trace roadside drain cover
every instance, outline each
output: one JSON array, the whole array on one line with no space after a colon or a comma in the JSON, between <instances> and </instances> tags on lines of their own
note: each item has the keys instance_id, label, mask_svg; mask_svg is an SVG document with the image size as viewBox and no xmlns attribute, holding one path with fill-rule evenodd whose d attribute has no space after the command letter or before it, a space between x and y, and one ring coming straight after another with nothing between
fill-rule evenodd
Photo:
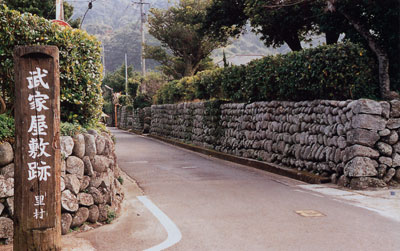
<instances>
[{"instance_id":1,"label":"roadside drain cover","mask_svg":"<svg viewBox=\"0 0 400 251\"><path fill-rule=\"evenodd\" d=\"M301 216L306 217L322 217L327 216L322 213L318 211L314 210L297 210L299 211L294 211Z\"/></svg>"}]
</instances>

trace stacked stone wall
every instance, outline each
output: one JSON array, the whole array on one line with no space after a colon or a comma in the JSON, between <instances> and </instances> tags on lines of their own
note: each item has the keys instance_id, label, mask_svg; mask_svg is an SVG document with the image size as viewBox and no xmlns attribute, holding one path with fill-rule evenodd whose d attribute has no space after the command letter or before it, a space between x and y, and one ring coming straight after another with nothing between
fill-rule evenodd
<instances>
[{"instance_id":1,"label":"stacked stone wall","mask_svg":"<svg viewBox=\"0 0 400 251\"><path fill-rule=\"evenodd\" d=\"M151 120L151 107L146 107L142 109L143 111L144 116L143 125L143 133L148 133L150 132Z\"/></svg>"},{"instance_id":2,"label":"stacked stone wall","mask_svg":"<svg viewBox=\"0 0 400 251\"><path fill-rule=\"evenodd\" d=\"M133 123L134 117L132 113L132 111L130 108L129 110L127 106L120 106L118 110L118 127L124 129L131 128Z\"/></svg>"},{"instance_id":3,"label":"stacked stone wall","mask_svg":"<svg viewBox=\"0 0 400 251\"><path fill-rule=\"evenodd\" d=\"M306 171L322 176L331 177L332 182L355 188L365 188L369 186L382 187L389 185L397 185L400 180L400 145L399 140L400 116L400 101L380 102L369 100L354 100L343 101L317 100L315 101L293 102L275 101L244 104L210 102L188 103L169 105L154 105L151 109L152 114L150 132L155 135L166 137L201 146L242 157L256 159Z\"/></svg>"},{"instance_id":4,"label":"stacked stone wall","mask_svg":"<svg viewBox=\"0 0 400 251\"><path fill-rule=\"evenodd\" d=\"M132 122L132 129L139 131L142 131L144 127L144 122L145 116L144 109L137 108L139 109L133 109Z\"/></svg>"},{"instance_id":5,"label":"stacked stone wall","mask_svg":"<svg viewBox=\"0 0 400 251\"><path fill-rule=\"evenodd\" d=\"M150 131L151 119L151 109L150 107L140 108L134 109L132 110L126 106L125 106L118 108L118 127L122 129L133 129L133 130L142 132L147 133Z\"/></svg>"},{"instance_id":6,"label":"stacked stone wall","mask_svg":"<svg viewBox=\"0 0 400 251\"><path fill-rule=\"evenodd\" d=\"M120 173L116 160L114 143L109 135L105 133L99 134L95 131L90 131L86 134L78 134L73 137L65 136L61 137L61 150L62 154L61 177L62 233L67 234L71 230L82 226L88 228L84 223L102 223L107 222L110 212L114 212L118 209L123 198L123 194L122 187L119 181ZM0 144L0 242L8 242L12 239L13 231L14 197L14 151L11 144L5 142Z\"/></svg>"},{"instance_id":7,"label":"stacked stone wall","mask_svg":"<svg viewBox=\"0 0 400 251\"><path fill-rule=\"evenodd\" d=\"M220 108L219 106L220 102L199 102L197 103L187 103L168 105L153 105L151 108L151 124L150 133L161 136L168 137L180 140L184 142L213 149L219 144L220 134Z\"/></svg>"}]
</instances>

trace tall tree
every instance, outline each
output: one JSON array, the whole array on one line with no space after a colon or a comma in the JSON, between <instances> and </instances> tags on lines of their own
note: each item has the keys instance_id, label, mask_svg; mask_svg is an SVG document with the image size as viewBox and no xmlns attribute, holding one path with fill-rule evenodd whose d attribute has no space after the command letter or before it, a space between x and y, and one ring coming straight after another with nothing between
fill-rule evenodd
<instances>
[{"instance_id":1,"label":"tall tree","mask_svg":"<svg viewBox=\"0 0 400 251\"><path fill-rule=\"evenodd\" d=\"M27 12L43 17L47 19L55 19L56 10L55 1L53 0L5 0L3 1L10 9L14 9L22 13ZM63 3L65 20L67 20L72 16L73 12L73 6L64 1Z\"/></svg>"},{"instance_id":2,"label":"tall tree","mask_svg":"<svg viewBox=\"0 0 400 251\"><path fill-rule=\"evenodd\" d=\"M340 33L345 33L346 38L354 42L362 43L375 54L379 64L379 74L381 94L383 98L399 97L396 93L390 91L392 86L395 90L400 90L400 49L399 32L400 8L398 0L384 0L380 1L366 0L269 0L265 1L251 0L237 0L229 7L230 0L213 0L212 4L208 9L208 18L203 29L217 37L225 32L236 35L244 24L245 17L247 17L255 31L259 32L267 45L278 46L285 41L293 51L300 49L299 43L306 33L326 33L327 43L336 43ZM228 8L233 8L238 15L229 17Z\"/></svg>"},{"instance_id":3,"label":"tall tree","mask_svg":"<svg viewBox=\"0 0 400 251\"><path fill-rule=\"evenodd\" d=\"M215 37L219 38L221 40L226 40L230 37L237 37L242 33L249 18L244 11L245 9L245 0L213 0L210 5L206 9L206 16L204 20L201 29L202 33L208 33Z\"/></svg>"},{"instance_id":4,"label":"tall tree","mask_svg":"<svg viewBox=\"0 0 400 251\"><path fill-rule=\"evenodd\" d=\"M362 42L368 46L370 50L374 53L378 61L379 71L379 77L381 97L387 99L398 98L400 97L398 93L391 91L391 81L390 72L392 72L392 79L397 83L393 85L395 90L399 91L399 79L400 63L398 55L400 54L400 26L399 22L400 18L400 5L398 0L383 0L379 1L361 0L327 0L327 10L341 14L354 29L357 33L353 33L348 32L347 35L353 40Z\"/></svg>"},{"instance_id":5,"label":"tall tree","mask_svg":"<svg viewBox=\"0 0 400 251\"><path fill-rule=\"evenodd\" d=\"M209 36L200 31L201 26L206 14L206 8L210 1L208 0L180 0L178 5L172 7L167 10L155 9L150 10L151 14L149 17L149 33L161 42L161 47L153 48L146 53L146 57L153 58L163 64L168 63L183 67L183 76L190 76L195 74L208 59L208 57L214 49L218 48L226 44L226 42Z\"/></svg>"},{"instance_id":6,"label":"tall tree","mask_svg":"<svg viewBox=\"0 0 400 251\"><path fill-rule=\"evenodd\" d=\"M292 5L277 5L275 0L260 1L256 0L237 0L233 1L225 0L213 0L211 5L207 9L207 15L203 27L203 32L209 32L216 37L227 34L232 36L236 36L242 32L247 21L249 20L254 32L261 34L261 38L267 46L279 47L285 42L294 52L302 49L301 43L309 33L319 33L320 31L316 29L315 20L317 16L314 12L317 6L314 2L306 1L302 1L298 4Z\"/></svg>"},{"instance_id":7,"label":"tall tree","mask_svg":"<svg viewBox=\"0 0 400 251\"><path fill-rule=\"evenodd\" d=\"M293 51L298 51L302 49L301 42L306 37L307 33L315 32L312 20L313 14L311 10L312 5L307 2L304 2L300 4L287 6L279 8L275 8L273 4L274 1L267 1L247 0L245 11L250 18L250 22L254 30L258 33L262 34L261 38L265 43L266 45L279 46L286 42Z\"/></svg>"}]
</instances>

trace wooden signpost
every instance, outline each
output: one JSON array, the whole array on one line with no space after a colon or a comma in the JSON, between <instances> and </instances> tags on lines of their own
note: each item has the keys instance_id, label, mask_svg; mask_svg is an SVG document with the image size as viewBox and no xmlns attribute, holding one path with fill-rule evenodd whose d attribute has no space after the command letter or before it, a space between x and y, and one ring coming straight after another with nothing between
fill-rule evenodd
<instances>
[{"instance_id":1,"label":"wooden signpost","mask_svg":"<svg viewBox=\"0 0 400 251\"><path fill-rule=\"evenodd\" d=\"M59 95L60 91L59 78L59 52L56 46L21 46L14 49L15 78L15 123L16 127L15 162L15 181L14 196L15 204L14 227L14 250L18 251L35 250L61 250L61 208L60 187L61 163L59 126L60 122L60 102Z\"/></svg>"}]
</instances>

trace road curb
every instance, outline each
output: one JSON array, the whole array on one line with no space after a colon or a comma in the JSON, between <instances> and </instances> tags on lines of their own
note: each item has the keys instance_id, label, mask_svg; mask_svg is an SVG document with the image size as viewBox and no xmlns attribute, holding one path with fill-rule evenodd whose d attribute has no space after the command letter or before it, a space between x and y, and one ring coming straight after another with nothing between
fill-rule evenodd
<instances>
[{"instance_id":1,"label":"road curb","mask_svg":"<svg viewBox=\"0 0 400 251\"><path fill-rule=\"evenodd\" d=\"M280 166L272 163L264 162L256 160L239 157L232 155L212 150L197 146L191 145L174 140L154 135L145 135L145 136L165 142L176 146L207 155L224 160L248 166L273 173L288 177L302 181L312 184L317 184L330 183L330 178L318 176L310 173L289 168Z\"/></svg>"}]
</instances>

